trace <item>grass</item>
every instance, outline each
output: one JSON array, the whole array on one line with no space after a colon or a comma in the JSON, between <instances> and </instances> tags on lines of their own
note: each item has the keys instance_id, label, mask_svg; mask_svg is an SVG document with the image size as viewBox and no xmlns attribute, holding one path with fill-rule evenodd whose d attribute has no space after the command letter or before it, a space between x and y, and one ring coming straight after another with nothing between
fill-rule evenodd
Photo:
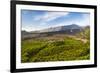
<instances>
[{"instance_id":1,"label":"grass","mask_svg":"<svg viewBox=\"0 0 100 73\"><path fill-rule=\"evenodd\" d=\"M43 39L39 38L41 39L34 39L34 38L32 39L22 40L21 55L21 62L25 63L28 62L41 62L56 61L64 61L79 60L89 60L90 58L90 45L89 41L85 43L84 44L81 40L77 40L73 38L67 37L64 38L60 37L58 38L62 38L62 40L54 39L53 40L49 39L41 38Z\"/></svg>"}]
</instances>

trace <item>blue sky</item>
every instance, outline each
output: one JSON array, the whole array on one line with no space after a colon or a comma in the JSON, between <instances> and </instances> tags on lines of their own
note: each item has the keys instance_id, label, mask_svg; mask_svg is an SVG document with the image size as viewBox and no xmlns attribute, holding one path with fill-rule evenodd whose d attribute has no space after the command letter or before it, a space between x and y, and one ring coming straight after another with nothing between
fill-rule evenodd
<instances>
[{"instance_id":1,"label":"blue sky","mask_svg":"<svg viewBox=\"0 0 100 73\"><path fill-rule=\"evenodd\" d=\"M32 10L21 10L21 18L22 30L30 31L34 31L44 29L58 26L62 26L67 25L76 24L80 26L85 26L90 25L90 14L89 13L75 12L71 12L63 11L65 12L57 11L58 12L52 11L46 11Z\"/></svg>"}]
</instances>

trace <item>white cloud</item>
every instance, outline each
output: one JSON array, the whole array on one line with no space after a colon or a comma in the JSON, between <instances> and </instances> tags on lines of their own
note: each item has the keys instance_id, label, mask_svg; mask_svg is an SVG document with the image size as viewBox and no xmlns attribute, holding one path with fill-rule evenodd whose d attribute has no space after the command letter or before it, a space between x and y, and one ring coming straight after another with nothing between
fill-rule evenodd
<instances>
[{"instance_id":1,"label":"white cloud","mask_svg":"<svg viewBox=\"0 0 100 73\"><path fill-rule=\"evenodd\" d=\"M69 12L46 12L44 15L36 16L37 17L33 19L36 20L42 20L46 22L51 21L55 19L69 14Z\"/></svg>"},{"instance_id":2,"label":"white cloud","mask_svg":"<svg viewBox=\"0 0 100 73\"><path fill-rule=\"evenodd\" d=\"M47 21L50 21L55 19L69 14L68 12L48 12L44 15L43 19Z\"/></svg>"}]
</instances>

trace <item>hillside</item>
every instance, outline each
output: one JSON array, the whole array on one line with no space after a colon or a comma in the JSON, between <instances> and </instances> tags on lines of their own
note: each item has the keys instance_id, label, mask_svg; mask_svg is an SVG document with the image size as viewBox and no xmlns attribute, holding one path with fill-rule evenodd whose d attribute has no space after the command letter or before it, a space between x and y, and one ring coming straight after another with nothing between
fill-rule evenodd
<instances>
[{"instance_id":1,"label":"hillside","mask_svg":"<svg viewBox=\"0 0 100 73\"><path fill-rule=\"evenodd\" d=\"M84 39L86 39L90 40L90 26L87 26L83 28L83 32L82 30L81 32L77 34L78 36Z\"/></svg>"},{"instance_id":2,"label":"hillside","mask_svg":"<svg viewBox=\"0 0 100 73\"><path fill-rule=\"evenodd\" d=\"M22 44L21 51L21 62L25 63L28 62L41 62L56 61L64 61L79 60L89 60L90 58L90 39L89 41L90 35L90 27L85 26L87 27L82 28L82 31L78 32L77 33L72 35L71 33L71 35L67 33L68 34L57 32L51 32L39 33L35 33L30 36L27 36L28 39L22 39L21 46Z\"/></svg>"},{"instance_id":3,"label":"hillside","mask_svg":"<svg viewBox=\"0 0 100 73\"><path fill-rule=\"evenodd\" d=\"M62 26L54 27L49 28L38 31L43 33L46 32L50 32L63 31L69 31L71 34L71 30L74 30L76 29L79 30L83 29L79 26L75 24L71 24L71 25ZM75 31L73 31L73 32L74 32Z\"/></svg>"}]
</instances>

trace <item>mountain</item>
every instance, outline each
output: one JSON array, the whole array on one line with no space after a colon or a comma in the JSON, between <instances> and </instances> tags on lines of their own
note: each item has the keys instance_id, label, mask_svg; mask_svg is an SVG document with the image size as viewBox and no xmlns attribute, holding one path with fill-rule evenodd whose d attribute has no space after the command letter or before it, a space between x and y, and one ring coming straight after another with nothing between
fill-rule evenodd
<instances>
[{"instance_id":1,"label":"mountain","mask_svg":"<svg viewBox=\"0 0 100 73\"><path fill-rule=\"evenodd\" d=\"M73 34L81 31L82 29L83 28L75 24L73 24L71 25L63 26L53 27L46 29L41 30L39 31L40 33L53 32L64 33Z\"/></svg>"},{"instance_id":2,"label":"mountain","mask_svg":"<svg viewBox=\"0 0 100 73\"><path fill-rule=\"evenodd\" d=\"M63 28L62 27L63 30L70 29L81 29L81 27L75 24L71 24L73 25L62 26Z\"/></svg>"},{"instance_id":3,"label":"mountain","mask_svg":"<svg viewBox=\"0 0 100 73\"><path fill-rule=\"evenodd\" d=\"M74 35L83 31L83 27L81 27L75 24L71 24L73 25L62 26L54 27L41 30L37 31L33 31L29 32L22 30L21 34L22 36L22 38L33 38L40 37L49 36L57 34L65 34Z\"/></svg>"}]
</instances>

